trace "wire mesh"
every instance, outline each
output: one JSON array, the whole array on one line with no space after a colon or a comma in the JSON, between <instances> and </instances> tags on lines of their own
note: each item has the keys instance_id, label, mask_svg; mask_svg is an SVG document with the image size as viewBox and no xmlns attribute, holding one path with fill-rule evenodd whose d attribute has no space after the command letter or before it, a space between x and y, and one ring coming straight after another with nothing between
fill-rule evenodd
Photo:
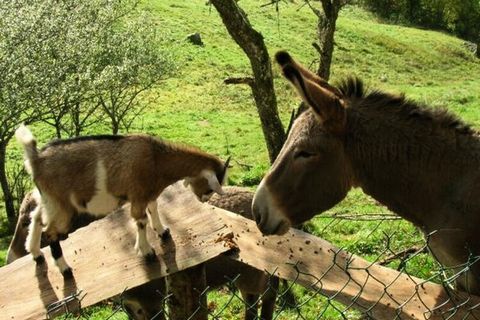
<instances>
[{"instance_id":1,"label":"wire mesh","mask_svg":"<svg viewBox=\"0 0 480 320\"><path fill-rule=\"evenodd\" d=\"M425 308L422 317L440 319L477 319L478 315L472 311L480 310L480 306L471 302L477 297L467 295L460 296L454 288L456 280L468 276L468 271L479 262L480 257L471 254L467 262L451 267L442 266L431 254L429 248L429 239L432 235L424 235L409 223L389 214L372 214L357 220L352 220L350 213L337 213L319 217L311 224L307 224L302 228L341 247L334 255L329 267L322 271L321 278L302 269L302 262L291 263L290 267L296 272L297 277L288 281L276 278L272 275L268 276L267 286L259 292L241 292L240 275L232 278L225 277L223 285L213 288L209 287L201 292L201 296L207 296L207 305L201 304L188 319L197 319L200 314L207 314L208 319L222 320L227 319L376 319L374 309L388 297L396 311L391 319L407 319L414 318L404 312L405 306L413 301L419 301ZM155 294L144 298L147 304L154 305L155 313L141 309L141 313L129 307L126 295L122 294L109 304L110 313L106 319L171 319L168 306L170 297L164 288L158 288ZM350 275L337 292L324 292L323 281L335 268L339 268L349 274L360 270L367 275L362 283ZM421 292L425 291L424 285L431 282L442 285L448 295L448 299L430 309L422 300ZM415 284L415 291L402 300L393 295L390 288L406 277ZM399 271L398 275L386 281L377 278L371 267L379 264ZM383 287L383 293L373 303L365 304L367 283ZM342 292L348 285L358 288L357 294L346 303L339 302ZM354 254L365 258L370 264L360 269L354 266ZM91 318L91 313L82 312L69 316L73 318ZM275 302L273 310L269 311L267 299L271 299L272 294ZM460 316L457 310L470 304L466 311Z\"/></svg>"}]
</instances>

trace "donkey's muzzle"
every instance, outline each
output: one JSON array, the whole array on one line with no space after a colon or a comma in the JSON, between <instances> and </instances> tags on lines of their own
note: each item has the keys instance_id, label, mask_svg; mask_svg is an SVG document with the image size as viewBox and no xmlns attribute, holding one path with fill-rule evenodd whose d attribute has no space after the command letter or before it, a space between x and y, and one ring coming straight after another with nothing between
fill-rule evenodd
<instances>
[{"instance_id":1,"label":"donkey's muzzle","mask_svg":"<svg viewBox=\"0 0 480 320\"><path fill-rule=\"evenodd\" d=\"M284 234L288 231L290 224L281 211L273 205L270 194L263 181L255 194L252 206L252 213L259 229L264 235L274 235L272 234L280 235Z\"/></svg>"}]
</instances>

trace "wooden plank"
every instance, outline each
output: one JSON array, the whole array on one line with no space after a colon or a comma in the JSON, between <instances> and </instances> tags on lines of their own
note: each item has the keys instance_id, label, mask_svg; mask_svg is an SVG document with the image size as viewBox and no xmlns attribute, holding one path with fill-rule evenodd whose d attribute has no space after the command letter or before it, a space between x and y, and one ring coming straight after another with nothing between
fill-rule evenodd
<instances>
[{"instance_id":1,"label":"wooden plank","mask_svg":"<svg viewBox=\"0 0 480 320\"><path fill-rule=\"evenodd\" d=\"M127 288L135 287L156 278L197 265L202 262L208 260L230 249L223 241L218 241L218 235L226 232L226 227L216 216L212 207L201 204L183 186L176 184L163 192L158 202L162 220L171 230L172 240L163 245L150 228L148 236L158 255L158 261L148 264L141 258L137 256L134 249L135 235L134 224L125 212L118 212L78 230L62 243L65 258L73 269L75 280L65 281L54 264L48 249L43 251L48 262L38 268L30 256L24 257L7 266L0 268L0 319L41 319L46 317L46 308L51 304L81 290L84 297L81 303L82 307L88 306L123 292Z\"/></svg>"},{"instance_id":2,"label":"wooden plank","mask_svg":"<svg viewBox=\"0 0 480 320\"><path fill-rule=\"evenodd\" d=\"M461 293L456 294L454 304L442 286L400 273L391 269L370 263L359 257L340 250L326 241L303 232L293 229L283 236L262 236L254 222L224 210L216 209L230 229L234 231L233 241L237 244L240 250L237 259L261 270L265 270L282 278L293 281L313 290L317 290L323 295L353 308L368 312L372 319L480 319L480 308L469 310L480 303L480 298ZM450 308L457 309L456 313L450 318L450 313L441 314L447 312ZM433 314L430 310L436 310Z\"/></svg>"}]
</instances>

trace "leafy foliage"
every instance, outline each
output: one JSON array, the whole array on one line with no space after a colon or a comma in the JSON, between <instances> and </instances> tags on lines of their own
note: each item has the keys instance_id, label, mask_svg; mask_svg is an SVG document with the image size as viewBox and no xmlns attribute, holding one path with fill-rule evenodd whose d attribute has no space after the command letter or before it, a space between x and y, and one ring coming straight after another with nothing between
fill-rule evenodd
<instances>
[{"instance_id":1,"label":"leafy foliage","mask_svg":"<svg viewBox=\"0 0 480 320\"><path fill-rule=\"evenodd\" d=\"M407 21L413 24L429 28L445 30L453 33L463 38L475 41L480 40L480 2L476 0L377 0L360 0L364 5L381 16L390 19Z\"/></svg>"},{"instance_id":2,"label":"leafy foliage","mask_svg":"<svg viewBox=\"0 0 480 320\"><path fill-rule=\"evenodd\" d=\"M137 100L140 94L150 89L173 70L172 56L167 51L162 34L158 32L159 28L152 20L137 11L137 0L96 0L81 2L69 0L59 2L53 0L15 1L5 1L0 8L0 104L0 161L0 177L7 210L11 223L15 213L5 171L6 145L13 135L15 129L21 122L30 123L42 121L54 127L58 138L64 135L76 136L107 118L114 134L122 128L129 128L133 120L142 110Z\"/></svg>"}]
</instances>

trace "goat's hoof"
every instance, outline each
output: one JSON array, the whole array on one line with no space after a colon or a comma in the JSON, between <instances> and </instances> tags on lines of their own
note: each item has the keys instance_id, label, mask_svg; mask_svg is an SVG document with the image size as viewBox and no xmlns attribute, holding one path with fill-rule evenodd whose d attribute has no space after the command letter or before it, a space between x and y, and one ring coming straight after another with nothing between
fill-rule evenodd
<instances>
[{"instance_id":1,"label":"goat's hoof","mask_svg":"<svg viewBox=\"0 0 480 320\"><path fill-rule=\"evenodd\" d=\"M40 256L34 257L34 262L35 260L36 264L41 265L45 263L45 259L43 255L38 255Z\"/></svg>"},{"instance_id":2,"label":"goat's hoof","mask_svg":"<svg viewBox=\"0 0 480 320\"><path fill-rule=\"evenodd\" d=\"M157 261L157 257L154 251L148 254L144 257L146 262L149 263L151 263Z\"/></svg>"},{"instance_id":3,"label":"goat's hoof","mask_svg":"<svg viewBox=\"0 0 480 320\"><path fill-rule=\"evenodd\" d=\"M166 241L170 239L171 239L171 233L169 228L166 228L160 236L160 237L162 241Z\"/></svg>"},{"instance_id":4,"label":"goat's hoof","mask_svg":"<svg viewBox=\"0 0 480 320\"><path fill-rule=\"evenodd\" d=\"M70 267L66 269L62 272L62 274L65 280L66 279L72 279L73 277L73 272L71 268Z\"/></svg>"}]
</instances>

